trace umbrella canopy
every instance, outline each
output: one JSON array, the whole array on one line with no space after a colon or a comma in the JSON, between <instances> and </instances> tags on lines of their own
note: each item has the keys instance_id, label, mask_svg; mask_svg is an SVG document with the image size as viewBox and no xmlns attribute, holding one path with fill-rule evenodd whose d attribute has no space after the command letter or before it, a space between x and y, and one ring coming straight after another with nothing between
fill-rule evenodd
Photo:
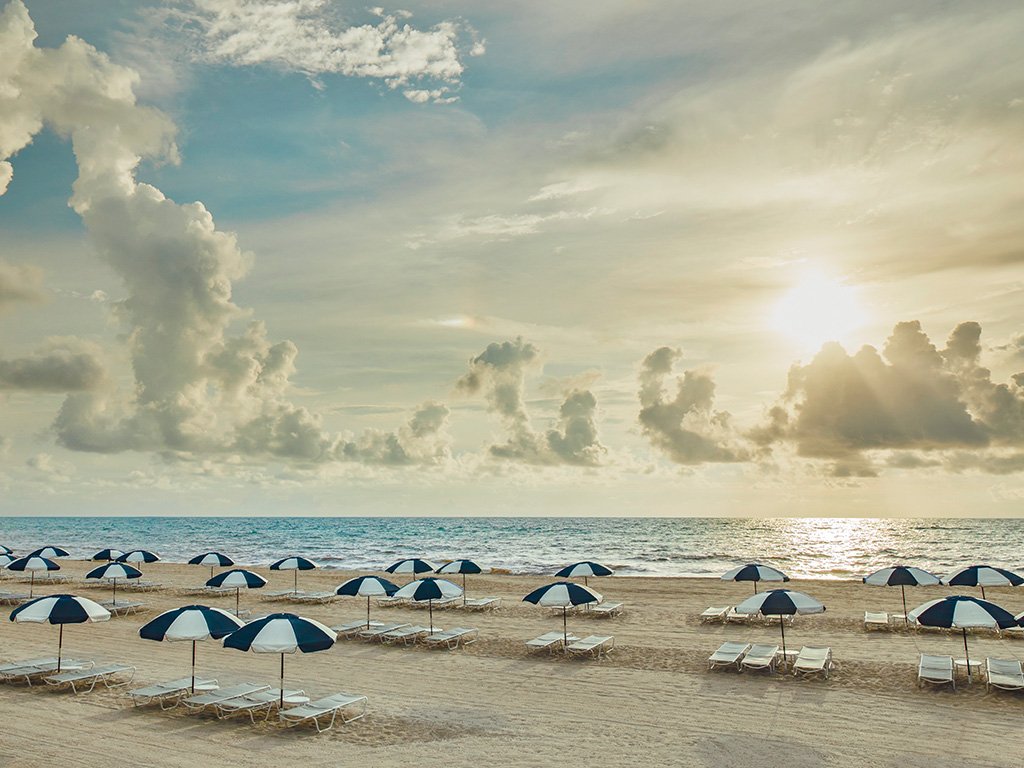
<instances>
[{"instance_id":1,"label":"umbrella canopy","mask_svg":"<svg viewBox=\"0 0 1024 768\"><path fill-rule=\"evenodd\" d=\"M772 615L780 616L780 627L782 636L783 661L786 655L784 628L784 623L781 619L783 615L810 614L816 614L823 613L826 609L819 601L803 593L785 589L774 589L752 596L735 607L736 613Z\"/></svg>"},{"instance_id":2,"label":"umbrella canopy","mask_svg":"<svg viewBox=\"0 0 1024 768\"><path fill-rule=\"evenodd\" d=\"M162 613L140 628L139 632L140 638L157 641L192 641L192 680L191 689L194 694L195 683L196 642L209 639L220 639L243 626L243 622L224 610L201 605L189 605Z\"/></svg>"},{"instance_id":3,"label":"umbrella canopy","mask_svg":"<svg viewBox=\"0 0 1024 768\"><path fill-rule=\"evenodd\" d=\"M300 652L307 653L322 651L332 647L336 639L336 632L319 622L288 613L275 613L249 623L224 638L224 647L257 653L280 653L280 679L281 703L283 707L284 689L284 654Z\"/></svg>"},{"instance_id":4,"label":"umbrella canopy","mask_svg":"<svg viewBox=\"0 0 1024 768\"><path fill-rule=\"evenodd\" d=\"M973 597L956 595L933 600L919 606L909 613L909 619L925 626L958 629L962 630L969 681L971 677L966 629L979 627L994 629L1005 629L1017 625L1017 621L1012 614L994 603Z\"/></svg>"},{"instance_id":5,"label":"umbrella canopy","mask_svg":"<svg viewBox=\"0 0 1024 768\"><path fill-rule=\"evenodd\" d=\"M984 590L986 586L1018 586L1024 583L1024 578L1008 570L986 565L972 565L957 572L946 578L943 583L949 586L967 586L980 587L982 592L982 599L986 598Z\"/></svg>"},{"instance_id":6,"label":"umbrella canopy","mask_svg":"<svg viewBox=\"0 0 1024 768\"><path fill-rule=\"evenodd\" d=\"M0 568L6 567L12 562L16 559L12 554L0 554Z\"/></svg>"},{"instance_id":7,"label":"umbrella canopy","mask_svg":"<svg viewBox=\"0 0 1024 768\"><path fill-rule=\"evenodd\" d=\"M293 592L297 595L297 576L299 571L312 570L319 568L318 564L311 560L297 556L291 556L278 560L270 565L271 570L285 571L289 570L293 571Z\"/></svg>"},{"instance_id":8,"label":"umbrella canopy","mask_svg":"<svg viewBox=\"0 0 1024 768\"><path fill-rule=\"evenodd\" d=\"M60 673L61 665L63 624L108 621L111 616L110 612L92 600L67 594L58 594L35 599L16 608L10 615L10 620L14 622L47 623L59 625L58 658L57 672Z\"/></svg>"},{"instance_id":9,"label":"umbrella canopy","mask_svg":"<svg viewBox=\"0 0 1024 768\"><path fill-rule=\"evenodd\" d=\"M70 553L67 551L59 547L47 546L35 550L28 555L28 557L41 557L49 559L68 557Z\"/></svg>"},{"instance_id":10,"label":"umbrella canopy","mask_svg":"<svg viewBox=\"0 0 1024 768\"><path fill-rule=\"evenodd\" d=\"M557 582L538 588L524 597L523 601L546 607L561 607L563 612L563 645L567 646L567 611L569 607L602 602L602 596L588 587L569 582Z\"/></svg>"},{"instance_id":11,"label":"umbrella canopy","mask_svg":"<svg viewBox=\"0 0 1024 768\"><path fill-rule=\"evenodd\" d=\"M582 561L565 567L557 572L555 576L561 578L570 578L583 576L586 586L588 577L595 576L599 577L612 575L614 571L604 565L590 561Z\"/></svg>"},{"instance_id":12,"label":"umbrella canopy","mask_svg":"<svg viewBox=\"0 0 1024 768\"><path fill-rule=\"evenodd\" d=\"M60 570L60 565L49 559L44 557L31 555L11 561L6 567L10 570L20 572L29 571L31 576L30 585L30 597L34 595L34 574L38 571L53 571Z\"/></svg>"},{"instance_id":13,"label":"umbrella canopy","mask_svg":"<svg viewBox=\"0 0 1024 768\"><path fill-rule=\"evenodd\" d=\"M93 569L86 574L85 579L107 579L112 581L113 587L112 601L116 606L116 584L118 579L136 579L142 577L142 572L135 568L125 563L111 562Z\"/></svg>"},{"instance_id":14,"label":"umbrella canopy","mask_svg":"<svg viewBox=\"0 0 1024 768\"><path fill-rule=\"evenodd\" d=\"M434 570L438 574L462 574L463 603L465 604L466 598L466 574L478 574L482 572L481 567L471 560L463 559L459 559L447 563Z\"/></svg>"},{"instance_id":15,"label":"umbrella canopy","mask_svg":"<svg viewBox=\"0 0 1024 768\"><path fill-rule=\"evenodd\" d=\"M115 561L125 554L124 552L118 549L107 548L96 552L90 559L94 561Z\"/></svg>"},{"instance_id":16,"label":"umbrella canopy","mask_svg":"<svg viewBox=\"0 0 1024 768\"><path fill-rule=\"evenodd\" d=\"M0 545L0 554L13 554L13 550L3 545Z\"/></svg>"},{"instance_id":17,"label":"umbrella canopy","mask_svg":"<svg viewBox=\"0 0 1024 768\"><path fill-rule=\"evenodd\" d=\"M433 635L432 612L432 604L433 600L459 597L464 593L461 587L447 580L430 577L413 581L399 589L393 596L412 600L417 602L428 601L430 632Z\"/></svg>"},{"instance_id":18,"label":"umbrella canopy","mask_svg":"<svg viewBox=\"0 0 1024 768\"><path fill-rule=\"evenodd\" d=\"M236 588L236 617L239 612L239 593L242 588L249 589L263 588L268 581L258 574L242 569L233 569L216 575L206 582L207 587L221 587Z\"/></svg>"},{"instance_id":19,"label":"umbrella canopy","mask_svg":"<svg viewBox=\"0 0 1024 768\"><path fill-rule=\"evenodd\" d=\"M905 586L927 586L941 584L941 579L937 576L920 568L899 565L881 569L863 578L863 583L874 586L900 586L903 600L905 623L910 623L907 611L905 591Z\"/></svg>"},{"instance_id":20,"label":"umbrella canopy","mask_svg":"<svg viewBox=\"0 0 1024 768\"><path fill-rule=\"evenodd\" d=\"M342 596L365 596L367 601L367 630L370 625L370 601L372 597L391 596L397 592L399 587L386 579L375 576L361 576L348 580L337 587L335 593Z\"/></svg>"},{"instance_id":21,"label":"umbrella canopy","mask_svg":"<svg viewBox=\"0 0 1024 768\"><path fill-rule=\"evenodd\" d=\"M194 565L201 565L210 567L210 574L212 579L215 567L228 567L235 564L231 558L219 552L211 551L196 556L189 560L187 564Z\"/></svg>"},{"instance_id":22,"label":"umbrella canopy","mask_svg":"<svg viewBox=\"0 0 1024 768\"><path fill-rule=\"evenodd\" d=\"M117 562L138 563L151 563L159 561L161 558L156 553L145 550L132 550L117 558Z\"/></svg>"},{"instance_id":23,"label":"umbrella canopy","mask_svg":"<svg viewBox=\"0 0 1024 768\"><path fill-rule=\"evenodd\" d=\"M414 577L421 573L433 572L436 568L431 564L421 559L413 558L398 561L387 567L384 571L394 574L410 574Z\"/></svg>"},{"instance_id":24,"label":"umbrella canopy","mask_svg":"<svg viewBox=\"0 0 1024 768\"><path fill-rule=\"evenodd\" d=\"M788 576L779 570L759 563L750 563L733 569L722 575L720 579L730 581L751 581L754 585L754 593L757 594L757 585L758 581L786 582L790 580Z\"/></svg>"}]
</instances>

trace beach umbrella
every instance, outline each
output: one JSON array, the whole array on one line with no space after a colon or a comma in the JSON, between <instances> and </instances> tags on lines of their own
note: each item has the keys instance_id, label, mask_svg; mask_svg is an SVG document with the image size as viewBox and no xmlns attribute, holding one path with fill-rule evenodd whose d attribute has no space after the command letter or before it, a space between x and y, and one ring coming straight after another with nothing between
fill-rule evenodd
<instances>
[{"instance_id":1,"label":"beach umbrella","mask_svg":"<svg viewBox=\"0 0 1024 768\"><path fill-rule=\"evenodd\" d=\"M561 607L563 614L563 646L567 645L567 608L576 606L602 602L603 597L587 586L583 586L570 582L557 582L538 588L524 597L523 601L546 607Z\"/></svg>"},{"instance_id":2,"label":"beach umbrella","mask_svg":"<svg viewBox=\"0 0 1024 768\"><path fill-rule=\"evenodd\" d=\"M67 551L59 547L47 546L35 550L27 555L29 557L40 557L50 559L68 557L70 553Z\"/></svg>"},{"instance_id":3,"label":"beach umbrella","mask_svg":"<svg viewBox=\"0 0 1024 768\"><path fill-rule=\"evenodd\" d=\"M108 621L111 616L110 612L97 603L89 599L66 594L58 594L35 599L16 608L10 615L10 620L19 623L25 622L34 623L47 623L59 625L58 656L57 672L60 673L61 665L63 624Z\"/></svg>"},{"instance_id":4,"label":"beach umbrella","mask_svg":"<svg viewBox=\"0 0 1024 768\"><path fill-rule=\"evenodd\" d=\"M17 558L12 554L0 554L0 568L4 568L6 567Z\"/></svg>"},{"instance_id":5,"label":"beach umbrella","mask_svg":"<svg viewBox=\"0 0 1024 768\"><path fill-rule=\"evenodd\" d=\"M38 571L53 571L60 570L60 565L49 559L44 557L31 555L14 560L7 565L8 570L19 572L30 571L30 598L34 593L34 574Z\"/></svg>"},{"instance_id":6,"label":"beach umbrella","mask_svg":"<svg viewBox=\"0 0 1024 768\"><path fill-rule=\"evenodd\" d=\"M434 600L461 596L464 592L459 586L447 580L428 577L408 583L393 594L395 597L411 599L418 602L427 601L428 605L430 628L430 634L433 635L432 612L432 604Z\"/></svg>"},{"instance_id":7,"label":"beach umbrella","mask_svg":"<svg viewBox=\"0 0 1024 768\"><path fill-rule=\"evenodd\" d=\"M264 587L267 583L266 579L256 573L242 569L235 569L218 574L207 581L205 586L212 587L222 587L235 588L236 594L236 617L239 612L239 593L241 588L256 589Z\"/></svg>"},{"instance_id":8,"label":"beach umbrella","mask_svg":"<svg viewBox=\"0 0 1024 768\"><path fill-rule=\"evenodd\" d=\"M604 565L590 561L582 561L565 567L557 572L555 576L561 578L570 578L583 576L586 586L588 577L595 576L597 577L613 575L614 571Z\"/></svg>"},{"instance_id":9,"label":"beach umbrella","mask_svg":"<svg viewBox=\"0 0 1024 768\"><path fill-rule=\"evenodd\" d=\"M0 554L4 554L8 555L13 554L13 550L3 545L0 545Z\"/></svg>"},{"instance_id":10,"label":"beach umbrella","mask_svg":"<svg viewBox=\"0 0 1024 768\"><path fill-rule=\"evenodd\" d=\"M187 564L194 565L210 566L211 579L212 578L216 567L228 567L235 564L231 558L216 551L213 551L198 555L189 560Z\"/></svg>"},{"instance_id":11,"label":"beach umbrella","mask_svg":"<svg viewBox=\"0 0 1024 768\"><path fill-rule=\"evenodd\" d=\"M121 556L125 554L122 550L108 548L96 552L90 559L94 561L117 561Z\"/></svg>"},{"instance_id":12,"label":"beach umbrella","mask_svg":"<svg viewBox=\"0 0 1024 768\"><path fill-rule=\"evenodd\" d=\"M293 592L297 595L297 575L300 570L313 570L319 568L318 564L311 560L297 556L292 556L281 559L275 562L270 565L270 570L285 571L289 570L293 571Z\"/></svg>"},{"instance_id":13,"label":"beach umbrella","mask_svg":"<svg viewBox=\"0 0 1024 768\"><path fill-rule=\"evenodd\" d=\"M777 569L758 563L751 563L733 569L722 575L720 579L730 581L752 581L754 586L754 594L758 593L757 585L759 581L786 582L790 580L788 576Z\"/></svg>"},{"instance_id":14,"label":"beach umbrella","mask_svg":"<svg viewBox=\"0 0 1024 768\"><path fill-rule=\"evenodd\" d=\"M1005 629L1017 625L1017 621L1012 614L994 603L973 597L956 595L930 601L919 606L909 613L909 619L922 625L952 629L961 629L962 633L969 682L971 678L967 636L967 629L978 627L993 629Z\"/></svg>"},{"instance_id":15,"label":"beach umbrella","mask_svg":"<svg viewBox=\"0 0 1024 768\"><path fill-rule=\"evenodd\" d=\"M483 571L477 564L470 560L460 559L446 563L435 570L435 573L444 575L449 574L462 574L463 601L465 605L466 596L465 592L466 588L466 574L478 574Z\"/></svg>"},{"instance_id":16,"label":"beach umbrella","mask_svg":"<svg viewBox=\"0 0 1024 768\"><path fill-rule=\"evenodd\" d=\"M411 558L398 561L387 567L384 571L394 574L411 574L412 578L421 573L426 573L434 571L435 567L422 559Z\"/></svg>"},{"instance_id":17,"label":"beach umbrella","mask_svg":"<svg viewBox=\"0 0 1024 768\"><path fill-rule=\"evenodd\" d=\"M370 625L370 601L372 597L391 596L400 588L388 580L375 576L362 576L350 579L340 585L336 588L335 593L342 596L365 596L367 601L367 630Z\"/></svg>"},{"instance_id":18,"label":"beach umbrella","mask_svg":"<svg viewBox=\"0 0 1024 768\"><path fill-rule=\"evenodd\" d=\"M221 609L200 605L190 605L163 612L139 629L140 638L158 641L192 641L192 676L191 691L195 691L196 642L208 639L218 640L245 625L240 619Z\"/></svg>"},{"instance_id":19,"label":"beach umbrella","mask_svg":"<svg viewBox=\"0 0 1024 768\"><path fill-rule=\"evenodd\" d=\"M280 706L283 706L284 690L284 654L300 652L307 653L322 651L330 648L336 640L336 633L326 626L314 620L287 613L276 613L251 622L225 637L223 641L224 647L257 653L280 653L280 687L281 695Z\"/></svg>"},{"instance_id":20,"label":"beach umbrella","mask_svg":"<svg viewBox=\"0 0 1024 768\"><path fill-rule=\"evenodd\" d=\"M940 584L942 580L937 576L920 568L899 565L879 570L862 579L864 584L876 586L901 586L905 623L909 623L905 592L905 586L928 586Z\"/></svg>"},{"instance_id":21,"label":"beach umbrella","mask_svg":"<svg viewBox=\"0 0 1024 768\"><path fill-rule=\"evenodd\" d=\"M786 661L786 652L783 616L799 614L816 614L825 612L825 607L815 599L803 593L785 589L774 589L752 596L735 607L736 613L752 614L775 615L779 616L779 622L782 635L782 642L783 660Z\"/></svg>"},{"instance_id":22,"label":"beach umbrella","mask_svg":"<svg viewBox=\"0 0 1024 768\"><path fill-rule=\"evenodd\" d=\"M128 564L112 562L98 567L88 572L85 577L87 579L107 579L112 581L113 587L113 593L112 602L116 606L116 587L117 579L136 579L142 577L142 572Z\"/></svg>"},{"instance_id":23,"label":"beach umbrella","mask_svg":"<svg viewBox=\"0 0 1024 768\"><path fill-rule=\"evenodd\" d=\"M151 563L159 561L161 558L155 553L145 550L132 550L117 558L117 562L138 563Z\"/></svg>"},{"instance_id":24,"label":"beach umbrella","mask_svg":"<svg viewBox=\"0 0 1024 768\"><path fill-rule=\"evenodd\" d=\"M972 565L957 572L943 580L944 584L950 586L965 586L980 587L982 592L982 599L985 599L985 586L1018 586L1024 583L1024 578L1008 570L986 565Z\"/></svg>"}]
</instances>

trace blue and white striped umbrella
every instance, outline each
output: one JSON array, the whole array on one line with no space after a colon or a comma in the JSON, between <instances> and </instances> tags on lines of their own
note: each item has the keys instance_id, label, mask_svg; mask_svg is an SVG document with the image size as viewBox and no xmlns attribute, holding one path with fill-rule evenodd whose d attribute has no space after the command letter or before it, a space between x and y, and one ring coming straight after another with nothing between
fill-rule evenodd
<instances>
[{"instance_id":1,"label":"blue and white striped umbrella","mask_svg":"<svg viewBox=\"0 0 1024 768\"><path fill-rule=\"evenodd\" d=\"M8 555L13 554L13 550L3 545L0 545L0 554L6 554Z\"/></svg>"},{"instance_id":2,"label":"blue and white striped umbrella","mask_svg":"<svg viewBox=\"0 0 1024 768\"><path fill-rule=\"evenodd\" d=\"M941 584L941 580L938 576L920 568L898 565L881 569L863 578L863 583L874 586L900 586L901 590L905 619L905 623L909 623L906 601L905 586L928 586Z\"/></svg>"},{"instance_id":3,"label":"blue and white striped umbrella","mask_svg":"<svg viewBox=\"0 0 1024 768\"><path fill-rule=\"evenodd\" d=\"M199 605L190 605L163 612L139 629L140 638L157 641L192 641L192 680L191 689L194 694L195 686L196 642L209 639L220 639L242 627L245 623L222 609Z\"/></svg>"},{"instance_id":4,"label":"blue and white striped umbrella","mask_svg":"<svg viewBox=\"0 0 1024 768\"><path fill-rule=\"evenodd\" d=\"M565 567L553 575L559 578L564 578L583 577L586 586L588 577L594 576L599 577L613 575L614 571L606 566L592 561L581 561Z\"/></svg>"},{"instance_id":5,"label":"blue and white striped umbrella","mask_svg":"<svg viewBox=\"0 0 1024 768\"><path fill-rule=\"evenodd\" d=\"M34 596L34 574L38 571L53 571L60 570L60 565L49 559L44 557L31 555L14 560L7 565L8 570L19 572L30 571L30 597Z\"/></svg>"},{"instance_id":6,"label":"blue and white striped umbrella","mask_svg":"<svg viewBox=\"0 0 1024 768\"><path fill-rule=\"evenodd\" d=\"M231 558L219 552L213 551L194 556L187 563L191 565L201 565L210 567L211 578L213 578L215 567L228 567L235 564Z\"/></svg>"},{"instance_id":7,"label":"blue and white striped umbrella","mask_svg":"<svg viewBox=\"0 0 1024 768\"><path fill-rule=\"evenodd\" d=\"M780 618L785 615L806 614L817 614L825 612L825 606L815 599L803 593L786 589L774 589L752 596L735 607L735 612L742 614L758 614L780 616L779 624L782 635L782 643L783 659L786 660L785 648L784 622Z\"/></svg>"},{"instance_id":8,"label":"blue and white striped umbrella","mask_svg":"<svg viewBox=\"0 0 1024 768\"><path fill-rule=\"evenodd\" d=\"M971 676L968 650L967 629L972 628L1006 629L1017 625L1017 620L1010 612L991 602L973 597L956 595L930 601L919 606L909 613L909 619L921 625L962 630L969 681Z\"/></svg>"},{"instance_id":9,"label":"blue and white striped umbrella","mask_svg":"<svg viewBox=\"0 0 1024 768\"><path fill-rule=\"evenodd\" d=\"M293 571L293 593L298 594L297 583L297 576L299 571L312 570L319 568L318 564L311 560L298 556L292 556L278 560L270 565L270 570L285 571L289 570Z\"/></svg>"},{"instance_id":10,"label":"blue and white striped umbrella","mask_svg":"<svg viewBox=\"0 0 1024 768\"><path fill-rule=\"evenodd\" d=\"M116 584L118 579L136 579L142 577L142 572L135 568L124 563L111 562L98 567L88 572L84 578L92 580L106 579L112 581L113 589L112 602L116 606Z\"/></svg>"},{"instance_id":11,"label":"blue and white striped umbrella","mask_svg":"<svg viewBox=\"0 0 1024 768\"><path fill-rule=\"evenodd\" d=\"M206 587L221 587L236 588L236 617L239 612L239 593L242 588L249 589L258 589L264 587L268 581L258 574L244 569L234 569L216 575L206 582Z\"/></svg>"},{"instance_id":12,"label":"blue and white striped umbrella","mask_svg":"<svg viewBox=\"0 0 1024 768\"><path fill-rule=\"evenodd\" d=\"M463 602L465 605L466 597L466 575L483 573L481 567L471 560L463 559L451 561L441 566L435 570L435 573L445 575L458 574L462 575Z\"/></svg>"},{"instance_id":13,"label":"blue and white striped umbrella","mask_svg":"<svg viewBox=\"0 0 1024 768\"><path fill-rule=\"evenodd\" d=\"M41 557L49 559L68 557L69 556L69 552L59 547L47 546L35 550L28 555L28 557Z\"/></svg>"},{"instance_id":14,"label":"blue and white striped umbrella","mask_svg":"<svg viewBox=\"0 0 1024 768\"><path fill-rule=\"evenodd\" d=\"M410 599L417 602L427 601L430 621L430 634L433 634L432 615L432 604L434 600L460 597L464 591L457 585L447 580L429 577L408 583L393 594L396 597Z\"/></svg>"},{"instance_id":15,"label":"blue and white striped umbrella","mask_svg":"<svg viewBox=\"0 0 1024 768\"><path fill-rule=\"evenodd\" d=\"M17 558L11 554L0 554L0 568L5 568L12 562Z\"/></svg>"},{"instance_id":16,"label":"blue and white striped umbrella","mask_svg":"<svg viewBox=\"0 0 1024 768\"><path fill-rule=\"evenodd\" d=\"M342 596L365 596L367 601L367 629L370 624L370 601L372 597L391 596L397 592L399 587L386 579L371 575L356 577L348 580L337 587L335 593Z\"/></svg>"},{"instance_id":17,"label":"blue and white striped umbrella","mask_svg":"<svg viewBox=\"0 0 1024 768\"><path fill-rule=\"evenodd\" d=\"M224 638L223 647L258 653L280 653L280 677L281 703L283 707L284 675L284 654L297 652L310 653L325 650L333 646L337 636L333 630L319 622L290 613L276 613L251 622Z\"/></svg>"},{"instance_id":18,"label":"blue and white striped umbrella","mask_svg":"<svg viewBox=\"0 0 1024 768\"><path fill-rule=\"evenodd\" d=\"M759 581L786 582L790 580L787 575L775 568L758 563L750 563L733 569L722 575L720 579L730 581L751 581L754 585L754 595L758 592L757 585Z\"/></svg>"},{"instance_id":19,"label":"blue and white striped umbrella","mask_svg":"<svg viewBox=\"0 0 1024 768\"><path fill-rule=\"evenodd\" d=\"M123 555L126 554L122 551L117 549L108 548L96 552L90 559L94 561L115 561Z\"/></svg>"},{"instance_id":20,"label":"blue and white striped umbrella","mask_svg":"<svg viewBox=\"0 0 1024 768\"><path fill-rule=\"evenodd\" d=\"M567 611L569 607L601 602L603 598L600 594L586 586L582 586L571 582L557 582L538 588L524 597L523 601L546 607L561 607L563 612L563 645L567 645Z\"/></svg>"},{"instance_id":21,"label":"blue and white striped umbrella","mask_svg":"<svg viewBox=\"0 0 1024 768\"><path fill-rule=\"evenodd\" d=\"M985 599L985 586L1019 586L1024 583L1024 578L1011 571L988 565L973 565L959 571L944 579L943 583L949 586L965 586L980 587L983 599Z\"/></svg>"},{"instance_id":22,"label":"blue and white striped umbrella","mask_svg":"<svg viewBox=\"0 0 1024 768\"><path fill-rule=\"evenodd\" d=\"M110 620L111 613L92 600L68 594L57 594L36 599L22 605L15 609L10 615L10 621L19 622L59 624L58 659L57 672L60 672L62 647L63 625L67 623L90 623Z\"/></svg>"},{"instance_id":23,"label":"blue and white striped umbrella","mask_svg":"<svg viewBox=\"0 0 1024 768\"><path fill-rule=\"evenodd\" d=\"M410 574L414 579L418 574L425 573L434 571L435 567L428 562L421 559L413 558L398 561L387 567L384 571L394 574Z\"/></svg>"},{"instance_id":24,"label":"blue and white striped umbrella","mask_svg":"<svg viewBox=\"0 0 1024 768\"><path fill-rule=\"evenodd\" d=\"M145 550L132 550L117 558L117 562L138 563L151 563L159 561L161 559L157 553Z\"/></svg>"}]
</instances>

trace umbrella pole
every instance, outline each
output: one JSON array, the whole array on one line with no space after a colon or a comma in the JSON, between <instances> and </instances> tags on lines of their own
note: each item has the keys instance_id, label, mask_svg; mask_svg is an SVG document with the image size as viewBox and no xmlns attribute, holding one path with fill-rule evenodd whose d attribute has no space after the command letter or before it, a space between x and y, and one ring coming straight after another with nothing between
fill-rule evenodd
<instances>
[{"instance_id":1,"label":"umbrella pole","mask_svg":"<svg viewBox=\"0 0 1024 768\"><path fill-rule=\"evenodd\" d=\"M463 603L465 607L466 601L466 575L464 572L463 577Z\"/></svg>"},{"instance_id":2,"label":"umbrella pole","mask_svg":"<svg viewBox=\"0 0 1024 768\"><path fill-rule=\"evenodd\" d=\"M901 584L901 590L903 602L905 622L905 624L909 624L905 595L905 586Z\"/></svg>"},{"instance_id":3,"label":"umbrella pole","mask_svg":"<svg viewBox=\"0 0 1024 768\"><path fill-rule=\"evenodd\" d=\"M780 627L782 638L783 666L785 667L787 662L786 649L785 643L784 622L784 618L782 614L779 614L780 622Z\"/></svg>"},{"instance_id":4,"label":"umbrella pole","mask_svg":"<svg viewBox=\"0 0 1024 768\"><path fill-rule=\"evenodd\" d=\"M236 618L240 617L239 616L239 593L240 589L236 586Z\"/></svg>"},{"instance_id":5,"label":"umbrella pole","mask_svg":"<svg viewBox=\"0 0 1024 768\"><path fill-rule=\"evenodd\" d=\"M429 619L430 627L430 634L433 635L432 612L432 599L429 599L428 602Z\"/></svg>"},{"instance_id":6,"label":"umbrella pole","mask_svg":"<svg viewBox=\"0 0 1024 768\"><path fill-rule=\"evenodd\" d=\"M367 595L367 620L366 627L368 631L370 628L370 597L371 596Z\"/></svg>"},{"instance_id":7,"label":"umbrella pole","mask_svg":"<svg viewBox=\"0 0 1024 768\"><path fill-rule=\"evenodd\" d=\"M563 606L563 648L565 653L567 653L567 629L566 608L567 607Z\"/></svg>"},{"instance_id":8,"label":"umbrella pole","mask_svg":"<svg viewBox=\"0 0 1024 768\"><path fill-rule=\"evenodd\" d=\"M210 577L212 580L214 573L214 568L215 567L211 566L211 572L210 570L211 575Z\"/></svg>"},{"instance_id":9,"label":"umbrella pole","mask_svg":"<svg viewBox=\"0 0 1024 768\"><path fill-rule=\"evenodd\" d=\"M982 597L983 601L985 598L985 592L984 587L985 586L981 585Z\"/></svg>"},{"instance_id":10,"label":"umbrella pole","mask_svg":"<svg viewBox=\"0 0 1024 768\"><path fill-rule=\"evenodd\" d=\"M116 585L117 579L115 578L111 581L113 581L113 583L112 604L116 606Z\"/></svg>"},{"instance_id":11,"label":"umbrella pole","mask_svg":"<svg viewBox=\"0 0 1024 768\"><path fill-rule=\"evenodd\" d=\"M962 628L964 646L965 650L965 658L967 669L968 683L971 683L971 672L969 655L968 650L968 644L967 639L966 628Z\"/></svg>"},{"instance_id":12,"label":"umbrella pole","mask_svg":"<svg viewBox=\"0 0 1024 768\"><path fill-rule=\"evenodd\" d=\"M588 586L588 578L589 577L585 576L584 577L585 586Z\"/></svg>"},{"instance_id":13,"label":"umbrella pole","mask_svg":"<svg viewBox=\"0 0 1024 768\"><path fill-rule=\"evenodd\" d=\"M61 669L62 642L63 628L63 624L59 624L58 658L57 673L60 673Z\"/></svg>"},{"instance_id":14,"label":"umbrella pole","mask_svg":"<svg viewBox=\"0 0 1024 768\"><path fill-rule=\"evenodd\" d=\"M195 692L195 674L196 652L196 642L194 639L192 642L192 668L191 687L191 691L193 695Z\"/></svg>"},{"instance_id":15,"label":"umbrella pole","mask_svg":"<svg viewBox=\"0 0 1024 768\"><path fill-rule=\"evenodd\" d=\"M30 598L34 596L34 570L30 572Z\"/></svg>"},{"instance_id":16,"label":"umbrella pole","mask_svg":"<svg viewBox=\"0 0 1024 768\"><path fill-rule=\"evenodd\" d=\"M298 568L293 573L293 595L297 595L297 578Z\"/></svg>"},{"instance_id":17,"label":"umbrella pole","mask_svg":"<svg viewBox=\"0 0 1024 768\"><path fill-rule=\"evenodd\" d=\"M283 707L284 679L284 653L281 653L280 672L280 695L279 708Z\"/></svg>"},{"instance_id":18,"label":"umbrella pole","mask_svg":"<svg viewBox=\"0 0 1024 768\"><path fill-rule=\"evenodd\" d=\"M756 595L758 593L757 582L756 580L753 581L754 593Z\"/></svg>"}]
</instances>

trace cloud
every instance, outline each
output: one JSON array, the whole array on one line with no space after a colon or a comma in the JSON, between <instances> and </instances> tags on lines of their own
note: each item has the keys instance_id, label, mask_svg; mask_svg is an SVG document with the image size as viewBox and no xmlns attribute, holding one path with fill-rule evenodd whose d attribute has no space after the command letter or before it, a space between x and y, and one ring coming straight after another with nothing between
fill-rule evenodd
<instances>
[{"instance_id":1,"label":"cloud","mask_svg":"<svg viewBox=\"0 0 1024 768\"><path fill-rule=\"evenodd\" d=\"M0 260L0 313L8 311L16 304L25 303L39 303L45 300L46 296L43 290L43 271L33 266L26 264L13 264ZM0 187L0 196L5 191Z\"/></svg>"},{"instance_id":2,"label":"cloud","mask_svg":"<svg viewBox=\"0 0 1024 768\"><path fill-rule=\"evenodd\" d=\"M291 0L285 3L268 0L181 0L173 12L183 32L194 31L196 54L202 60L234 66L269 66L305 74L318 84L316 77L327 74L379 79L392 89L401 88L410 101L447 103L456 99L451 92L459 87L464 68L461 57L482 55L485 48L473 29L461 21L443 21L427 29L416 29L406 21L412 15L402 11L386 13L378 7L371 11L380 21L355 26L340 18L327 0ZM435 83L432 88L404 88L411 83Z\"/></svg>"},{"instance_id":3,"label":"cloud","mask_svg":"<svg viewBox=\"0 0 1024 768\"><path fill-rule=\"evenodd\" d=\"M125 326L135 385L128 394L97 386L103 373L89 353L66 345L24 360L8 361L0 370L7 387L84 391L67 396L53 424L58 443L73 450L109 453L129 450L228 455L238 453L312 462L352 460L383 464L434 463L447 455L444 406L426 404L397 432L372 432L350 439L326 433L318 415L288 401L298 348L290 341L271 342L265 326L232 301L233 283L245 275L251 262L233 234L220 231L203 203L177 204L153 186L136 181L135 171L142 158L175 162L175 125L159 111L136 104L133 88L137 75L73 36L57 49L35 48L33 25L22 2L14 0L0 14L0 163L28 144L44 124L70 139L79 170L70 203L82 219L96 252L120 277L127 297L111 306ZM30 272L9 272L31 282Z\"/></svg>"},{"instance_id":4,"label":"cloud","mask_svg":"<svg viewBox=\"0 0 1024 768\"><path fill-rule=\"evenodd\" d=\"M99 350L93 345L74 339L53 339L44 350L22 358L0 359L0 391L13 390L57 393L95 390L106 384L106 374Z\"/></svg>"},{"instance_id":5,"label":"cloud","mask_svg":"<svg viewBox=\"0 0 1024 768\"><path fill-rule=\"evenodd\" d=\"M490 445L489 452L494 457L534 464L563 464L589 466L600 464L606 449L600 442L596 424L597 400L589 390L575 389L566 392L557 423L543 434L536 432L531 425L524 398L526 376L529 371L540 367L540 352L534 345L518 337L513 341L493 342L481 353L470 360L469 371L456 382L457 391L470 395L483 394L488 404L488 410L502 418L508 438L506 442Z\"/></svg>"},{"instance_id":6,"label":"cloud","mask_svg":"<svg viewBox=\"0 0 1024 768\"><path fill-rule=\"evenodd\" d=\"M677 377L675 396L669 399L665 392L665 381L683 355L680 350L662 346L643 359L639 376L640 424L643 433L654 447L659 449L677 464L686 465L746 461L749 457L748 452L741 447L731 425L731 415L727 412L714 410L715 383L709 373L693 370L686 370L682 377Z\"/></svg>"}]
</instances>

